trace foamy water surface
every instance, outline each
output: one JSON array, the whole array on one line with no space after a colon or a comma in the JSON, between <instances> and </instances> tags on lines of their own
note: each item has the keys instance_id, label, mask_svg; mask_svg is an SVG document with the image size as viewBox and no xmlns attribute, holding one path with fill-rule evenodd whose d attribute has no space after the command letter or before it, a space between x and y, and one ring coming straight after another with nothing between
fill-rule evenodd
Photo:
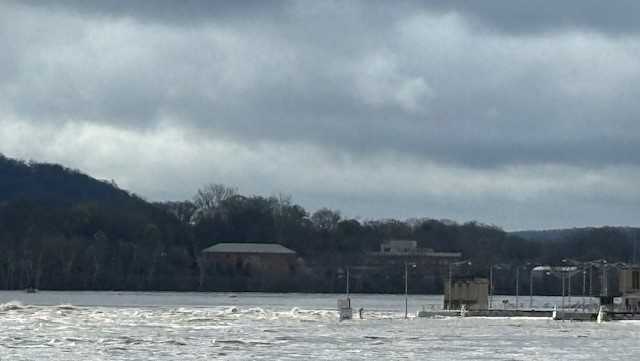
<instances>
[{"instance_id":1,"label":"foamy water surface","mask_svg":"<svg viewBox=\"0 0 640 361\"><path fill-rule=\"evenodd\" d=\"M404 296L382 295L352 295L354 308L365 307L365 318L339 322L334 307L338 295L167 293L64 292L41 292L34 294L19 292L0 292L0 360L280 360L306 359L323 360L389 360L406 359L461 360L628 360L640 358L640 322L614 322L599 324L588 322L562 322L545 319L521 318L446 318L426 319L414 318L415 311L423 305L429 308L442 303L442 296L411 296L410 301L410 318L404 319ZM548 306L558 302L553 298L535 297L536 306Z\"/></svg>"}]
</instances>

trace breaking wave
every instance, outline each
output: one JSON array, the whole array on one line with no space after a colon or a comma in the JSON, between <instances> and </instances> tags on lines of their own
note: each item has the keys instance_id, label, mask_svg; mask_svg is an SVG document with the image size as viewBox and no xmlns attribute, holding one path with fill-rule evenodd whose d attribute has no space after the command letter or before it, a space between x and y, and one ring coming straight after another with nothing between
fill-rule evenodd
<instances>
[{"instance_id":1,"label":"breaking wave","mask_svg":"<svg viewBox=\"0 0 640 361\"><path fill-rule=\"evenodd\" d=\"M23 305L21 302L17 301L11 301L9 302L0 304L0 311L7 311L20 310L28 308L28 307Z\"/></svg>"}]
</instances>

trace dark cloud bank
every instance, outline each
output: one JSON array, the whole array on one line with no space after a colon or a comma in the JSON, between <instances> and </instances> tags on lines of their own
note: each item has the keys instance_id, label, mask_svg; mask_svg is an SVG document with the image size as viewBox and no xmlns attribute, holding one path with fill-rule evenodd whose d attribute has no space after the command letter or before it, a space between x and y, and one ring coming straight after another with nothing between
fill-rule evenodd
<instances>
[{"instance_id":1,"label":"dark cloud bank","mask_svg":"<svg viewBox=\"0 0 640 361\"><path fill-rule=\"evenodd\" d=\"M640 134L639 109L640 51L636 2L569 1L545 5L521 1L342 2L103 1L11 2L0 5L0 46L9 50L0 55L0 112L12 131L52 128L49 146L37 145L24 134L5 135L6 139L26 139L0 151L28 157L41 154L123 179L137 192L157 198L187 197L202 180L238 183L249 192L290 191L310 207L330 206L358 216L432 216L486 221L511 228L601 224L628 224L640 210L640 197L633 181L640 173ZM165 137L168 131L189 134L186 144L166 144L165 152L188 157L169 164L171 157L123 154L115 144L140 144ZM361 187L352 183L369 182L374 173L382 184L396 187L403 182L416 182L385 203L384 187ZM158 179L152 184L131 171L134 162L160 174L182 172L183 180ZM87 141L73 150L58 129L77 125ZM122 161L118 167L92 166L91 156ZM303 182L286 166L327 180ZM104 127L123 134L100 138L92 127ZM195 160L209 164L206 170L193 170ZM230 159L226 152L231 146L243 150ZM99 143L101 151L82 148ZM216 149L204 155L194 149ZM289 182L278 174L290 174ZM445 186L453 181L458 189Z\"/></svg>"}]
</instances>

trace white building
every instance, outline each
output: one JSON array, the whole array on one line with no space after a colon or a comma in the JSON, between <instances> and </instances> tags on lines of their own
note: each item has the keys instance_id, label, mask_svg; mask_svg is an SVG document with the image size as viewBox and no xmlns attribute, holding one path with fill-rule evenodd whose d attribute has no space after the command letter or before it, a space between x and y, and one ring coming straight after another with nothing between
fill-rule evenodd
<instances>
[{"instance_id":1,"label":"white building","mask_svg":"<svg viewBox=\"0 0 640 361\"><path fill-rule=\"evenodd\" d=\"M418 252L417 241L413 240L386 240L381 243L380 252L384 254L403 254L416 253Z\"/></svg>"}]
</instances>

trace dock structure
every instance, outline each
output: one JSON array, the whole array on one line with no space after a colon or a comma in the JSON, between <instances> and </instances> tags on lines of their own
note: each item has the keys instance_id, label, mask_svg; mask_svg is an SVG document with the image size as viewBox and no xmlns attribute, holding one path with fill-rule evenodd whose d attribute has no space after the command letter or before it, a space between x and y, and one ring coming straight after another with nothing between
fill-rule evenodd
<instances>
[{"instance_id":1,"label":"dock structure","mask_svg":"<svg viewBox=\"0 0 640 361\"><path fill-rule=\"evenodd\" d=\"M518 296L518 279L516 275L516 309L492 309L493 283L493 265L490 270L488 285L486 279L476 278L462 278L452 279L451 271L445 285L444 303L441 309L423 309L417 313L417 317L535 317L566 321L595 321L599 322L623 320L640 320L640 265L634 264L609 263L605 260L582 262L563 260L563 266L536 266L530 269L530 309L519 309ZM534 272L543 272L559 276L562 281L562 304L552 310L533 309L533 297L532 280ZM583 275L583 299L586 293L586 275L589 270L589 295L592 295L591 273L594 267L599 268L602 273L600 289L599 306L596 311L592 308L572 309L565 308L565 296L571 297L571 276L579 274ZM614 269L618 271L619 292L615 293L608 285L607 269ZM621 302L615 303L614 297L620 297Z\"/></svg>"},{"instance_id":2,"label":"dock structure","mask_svg":"<svg viewBox=\"0 0 640 361\"><path fill-rule=\"evenodd\" d=\"M425 318L434 317L542 317L551 318L554 311L544 310L515 310L493 309L481 309L467 310L462 308L457 310L422 310L417 313L417 316Z\"/></svg>"},{"instance_id":3,"label":"dock structure","mask_svg":"<svg viewBox=\"0 0 640 361\"><path fill-rule=\"evenodd\" d=\"M584 312L568 310L563 311L555 310L511 310L495 309L473 310L466 310L463 308L459 310L422 310L417 313L417 317L422 318L453 317L493 317L498 318L521 317L533 317L546 318L561 321L596 321L600 322L605 321L630 320L640 320L640 313L615 311L609 312L605 311L599 312Z\"/></svg>"},{"instance_id":4,"label":"dock structure","mask_svg":"<svg viewBox=\"0 0 640 361\"><path fill-rule=\"evenodd\" d=\"M532 317L547 318L560 321L595 321L599 322L625 320L640 320L640 312L635 311L613 310L609 307L604 306L600 306L597 311L589 310L580 311L563 309L546 310L526 309L466 309L464 306L457 310L435 309L428 310L424 309L417 312L416 316L420 318L459 317L494 317L498 318L519 317Z\"/></svg>"}]
</instances>

